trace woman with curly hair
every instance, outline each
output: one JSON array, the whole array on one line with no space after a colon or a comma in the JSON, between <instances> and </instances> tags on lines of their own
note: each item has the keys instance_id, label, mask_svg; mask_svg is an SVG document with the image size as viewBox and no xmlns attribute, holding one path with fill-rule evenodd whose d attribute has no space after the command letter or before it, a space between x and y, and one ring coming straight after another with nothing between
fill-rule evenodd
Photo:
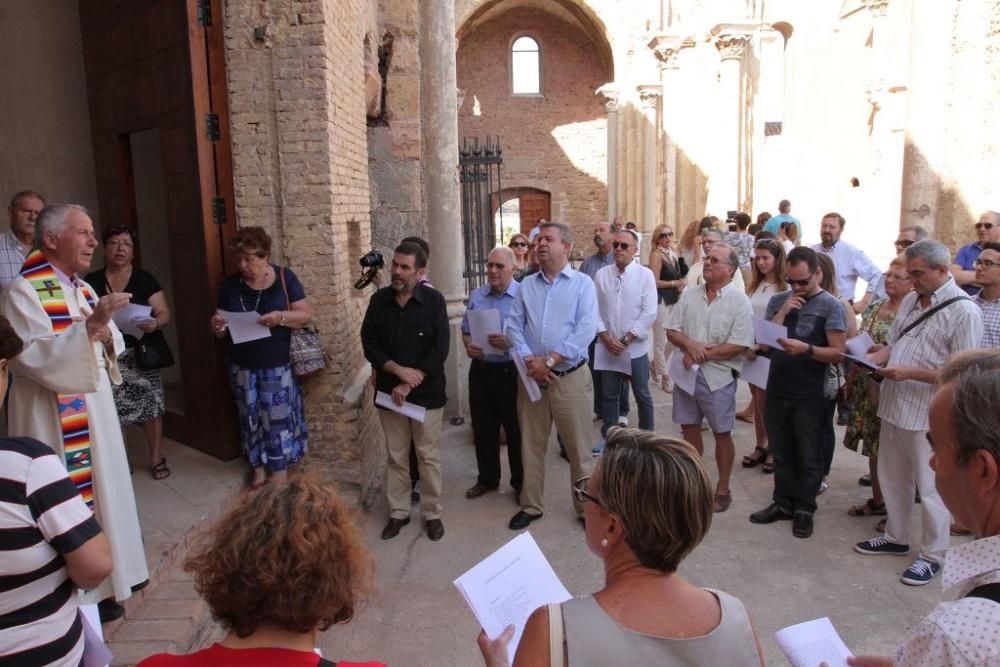
<instances>
[{"instance_id":1,"label":"woman with curly hair","mask_svg":"<svg viewBox=\"0 0 1000 667\"><path fill-rule=\"evenodd\" d=\"M346 509L334 492L308 476L292 476L286 484L273 484L244 495L238 506L205 533L212 539L200 545L185 563L185 570L194 575L195 588L207 603L214 619L229 632L222 641L190 655L156 654L140 662L141 667L205 667L282 665L292 667L355 666L384 667L383 662L338 662L321 659L314 651L317 632L350 620L372 586L372 561Z\"/></svg>"}]
</instances>

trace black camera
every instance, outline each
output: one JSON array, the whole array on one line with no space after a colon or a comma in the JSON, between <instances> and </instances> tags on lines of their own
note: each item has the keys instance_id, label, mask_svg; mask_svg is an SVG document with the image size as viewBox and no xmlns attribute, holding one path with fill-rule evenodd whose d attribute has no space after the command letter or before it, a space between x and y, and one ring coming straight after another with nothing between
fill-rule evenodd
<instances>
[{"instance_id":1,"label":"black camera","mask_svg":"<svg viewBox=\"0 0 1000 667\"><path fill-rule=\"evenodd\" d=\"M380 269L384 267L385 263L383 254L378 249L373 249L360 258L359 263L362 268L362 273L361 278L353 285L357 289L362 289L368 285L374 280Z\"/></svg>"}]
</instances>

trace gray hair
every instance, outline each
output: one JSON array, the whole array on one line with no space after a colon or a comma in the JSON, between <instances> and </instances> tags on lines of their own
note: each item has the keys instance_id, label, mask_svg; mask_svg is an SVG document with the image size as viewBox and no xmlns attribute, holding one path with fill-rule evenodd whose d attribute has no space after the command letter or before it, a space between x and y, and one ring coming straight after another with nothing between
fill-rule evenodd
<instances>
[{"instance_id":1,"label":"gray hair","mask_svg":"<svg viewBox=\"0 0 1000 667\"><path fill-rule=\"evenodd\" d=\"M701 237L709 236L713 236L717 238L715 239L723 242L725 238L722 231L715 229L704 229L701 233Z\"/></svg>"},{"instance_id":2,"label":"gray hair","mask_svg":"<svg viewBox=\"0 0 1000 667\"><path fill-rule=\"evenodd\" d=\"M977 449L987 450L1000 464L1000 422L996 418L996 410L1000 402L1000 348L967 350L950 358L939 375L939 385L954 385L954 395L951 408L958 464L966 465Z\"/></svg>"},{"instance_id":3,"label":"gray hair","mask_svg":"<svg viewBox=\"0 0 1000 667\"><path fill-rule=\"evenodd\" d=\"M561 241L572 245L574 241L572 232L568 226L563 223L552 221L546 221L540 225L540 229L551 228L555 228L559 230Z\"/></svg>"},{"instance_id":4,"label":"gray hair","mask_svg":"<svg viewBox=\"0 0 1000 667\"><path fill-rule=\"evenodd\" d=\"M928 233L926 229L919 225L914 224L901 227L900 232L912 232L915 237L915 241L920 241L928 238Z\"/></svg>"},{"instance_id":5,"label":"gray hair","mask_svg":"<svg viewBox=\"0 0 1000 667\"><path fill-rule=\"evenodd\" d=\"M637 232L632 229L627 228L623 228L616 232L616 234L629 234L638 245L639 239Z\"/></svg>"},{"instance_id":6,"label":"gray hair","mask_svg":"<svg viewBox=\"0 0 1000 667\"><path fill-rule=\"evenodd\" d=\"M729 246L728 249L728 257L730 266L734 269L734 274L739 268L739 256L737 252L733 247Z\"/></svg>"},{"instance_id":7,"label":"gray hair","mask_svg":"<svg viewBox=\"0 0 1000 667\"><path fill-rule=\"evenodd\" d=\"M930 239L924 239L913 244L905 250L905 255L907 259L915 259L920 258L924 259L928 267L934 269L942 267L948 267L951 262L951 254L947 247L942 243L938 241Z\"/></svg>"},{"instance_id":8,"label":"gray hair","mask_svg":"<svg viewBox=\"0 0 1000 667\"><path fill-rule=\"evenodd\" d=\"M489 253L488 257L493 255L495 253L499 253L504 256L505 261L512 265L516 264L516 257L512 249L506 246L500 245L493 248Z\"/></svg>"},{"instance_id":9,"label":"gray hair","mask_svg":"<svg viewBox=\"0 0 1000 667\"><path fill-rule=\"evenodd\" d=\"M58 237L62 234L66 226L69 215L74 211L78 211L90 217L90 211L84 206L72 204L53 204L44 207L37 218L35 225L35 233L34 248L41 248L46 234L51 234Z\"/></svg>"},{"instance_id":10,"label":"gray hair","mask_svg":"<svg viewBox=\"0 0 1000 667\"><path fill-rule=\"evenodd\" d=\"M994 225L1000 225L1000 212L988 210L983 212L984 213L980 216L980 220L984 216L988 215L991 216Z\"/></svg>"}]
</instances>

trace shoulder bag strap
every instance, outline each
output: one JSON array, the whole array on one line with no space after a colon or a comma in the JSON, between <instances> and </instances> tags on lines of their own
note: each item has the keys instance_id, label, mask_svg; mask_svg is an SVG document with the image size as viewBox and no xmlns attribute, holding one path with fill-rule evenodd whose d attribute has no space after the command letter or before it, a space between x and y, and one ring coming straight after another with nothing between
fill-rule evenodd
<instances>
[{"instance_id":1,"label":"shoulder bag strap","mask_svg":"<svg viewBox=\"0 0 1000 667\"><path fill-rule=\"evenodd\" d=\"M283 292L286 300L286 306L290 311L290 302L288 294L286 281L285 276L285 267L282 266L280 269L280 277L282 285Z\"/></svg>"},{"instance_id":2,"label":"shoulder bag strap","mask_svg":"<svg viewBox=\"0 0 1000 667\"><path fill-rule=\"evenodd\" d=\"M993 583L979 586L966 594L967 598L971 597L987 599L999 604L1000 604L1000 583Z\"/></svg>"},{"instance_id":3,"label":"shoulder bag strap","mask_svg":"<svg viewBox=\"0 0 1000 667\"><path fill-rule=\"evenodd\" d=\"M913 322L908 325L901 331L900 336L901 337L942 309L956 302L964 300L971 300L967 297L963 296L956 296L945 301L935 306L924 313Z\"/></svg>"},{"instance_id":4,"label":"shoulder bag strap","mask_svg":"<svg viewBox=\"0 0 1000 667\"><path fill-rule=\"evenodd\" d=\"M550 663L551 667L564 667L565 663L564 650L564 634L563 619L561 605L557 604L548 604L550 650Z\"/></svg>"}]
</instances>

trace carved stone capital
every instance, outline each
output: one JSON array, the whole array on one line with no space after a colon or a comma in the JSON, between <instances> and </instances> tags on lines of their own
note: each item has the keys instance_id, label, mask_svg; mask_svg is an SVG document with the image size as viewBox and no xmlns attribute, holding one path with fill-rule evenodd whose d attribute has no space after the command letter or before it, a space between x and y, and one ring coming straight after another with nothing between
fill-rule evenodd
<instances>
[{"instance_id":1,"label":"carved stone capital","mask_svg":"<svg viewBox=\"0 0 1000 667\"><path fill-rule=\"evenodd\" d=\"M662 95L662 87L656 84L638 85L637 90L643 108L652 109L656 108Z\"/></svg>"},{"instance_id":2,"label":"carved stone capital","mask_svg":"<svg viewBox=\"0 0 1000 667\"><path fill-rule=\"evenodd\" d=\"M868 7L874 18L884 17L887 13L890 2L890 0L867 0Z\"/></svg>"},{"instance_id":3,"label":"carved stone capital","mask_svg":"<svg viewBox=\"0 0 1000 667\"><path fill-rule=\"evenodd\" d=\"M750 35L741 33L721 33L716 38L715 45L718 50L723 61L733 59L741 59L751 40Z\"/></svg>"},{"instance_id":4,"label":"carved stone capital","mask_svg":"<svg viewBox=\"0 0 1000 667\"><path fill-rule=\"evenodd\" d=\"M595 94L601 95L606 98L605 108L608 113L612 113L617 112L619 107L620 90L614 83L608 83L603 85L595 91Z\"/></svg>"},{"instance_id":5,"label":"carved stone capital","mask_svg":"<svg viewBox=\"0 0 1000 667\"><path fill-rule=\"evenodd\" d=\"M661 66L666 69L679 69L678 56L681 50L694 46L695 42L690 38L683 38L672 35L660 34L662 35L656 35L647 43L647 47L653 51L656 58L661 62Z\"/></svg>"}]
</instances>

